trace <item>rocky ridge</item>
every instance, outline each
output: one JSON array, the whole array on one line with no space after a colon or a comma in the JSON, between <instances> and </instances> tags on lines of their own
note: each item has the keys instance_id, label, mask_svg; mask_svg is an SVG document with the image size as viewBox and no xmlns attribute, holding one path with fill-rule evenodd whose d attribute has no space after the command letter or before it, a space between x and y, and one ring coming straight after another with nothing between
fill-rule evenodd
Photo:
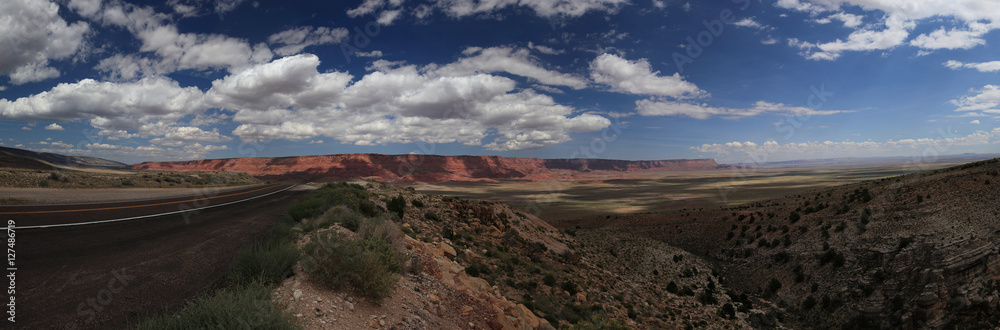
<instances>
[{"instance_id":1,"label":"rocky ridge","mask_svg":"<svg viewBox=\"0 0 1000 330\"><path fill-rule=\"evenodd\" d=\"M1000 160L994 159L949 168L869 181L732 207L676 211L662 214L631 215L608 219L594 219L578 222L582 227L605 226L654 238L719 262L721 275L728 279L731 287L774 301L790 318L789 324L795 327L848 328L947 328L951 327L992 328L1000 323L1000 276L1000 226L997 221L1000 211Z\"/></svg>"},{"instance_id":2,"label":"rocky ridge","mask_svg":"<svg viewBox=\"0 0 1000 330\"><path fill-rule=\"evenodd\" d=\"M613 172L641 172L707 170L726 168L711 159L634 161L597 159L547 159L486 156L449 156L427 155L336 154L332 155L264 158L238 158L167 162L146 162L125 166L132 169L179 171L240 171L264 180L278 180L326 182L365 179L396 183L417 182L519 180L543 180L590 173Z\"/></svg>"},{"instance_id":3,"label":"rocky ridge","mask_svg":"<svg viewBox=\"0 0 1000 330\"><path fill-rule=\"evenodd\" d=\"M503 204L416 193L411 189L369 181L368 188L376 205L385 208L387 199L400 196L408 203L399 225L406 235L403 249L410 259L409 273L403 275L392 296L378 305L346 292L335 292L315 285L300 268L275 291L276 300L286 302L307 329L355 328L404 329L551 329L571 326L650 329L694 327L725 328L781 327L772 303L729 289L712 264L684 251L654 240L603 230L558 230L542 220ZM303 226L310 226L321 218L303 220ZM337 224L328 229L351 233Z\"/></svg>"}]
</instances>

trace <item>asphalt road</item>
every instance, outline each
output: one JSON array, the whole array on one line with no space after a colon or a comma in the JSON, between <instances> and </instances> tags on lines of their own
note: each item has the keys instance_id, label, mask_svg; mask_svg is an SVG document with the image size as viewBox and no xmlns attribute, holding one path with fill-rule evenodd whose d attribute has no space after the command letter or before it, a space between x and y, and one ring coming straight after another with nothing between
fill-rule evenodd
<instances>
[{"instance_id":1,"label":"asphalt road","mask_svg":"<svg viewBox=\"0 0 1000 330\"><path fill-rule=\"evenodd\" d=\"M287 207L303 192L284 191L292 185L261 185L224 193L209 188L202 194L187 197L114 203L0 207L0 220L14 220L16 323L0 322L0 328L39 329L110 329L127 328L143 317L179 308L186 301L219 281L226 273L240 249L286 214Z\"/></svg>"}]
</instances>

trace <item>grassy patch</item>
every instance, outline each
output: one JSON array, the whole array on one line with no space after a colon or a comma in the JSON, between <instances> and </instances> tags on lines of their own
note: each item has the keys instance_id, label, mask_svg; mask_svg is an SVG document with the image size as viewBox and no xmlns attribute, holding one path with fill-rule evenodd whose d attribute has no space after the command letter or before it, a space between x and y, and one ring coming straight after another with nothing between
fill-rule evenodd
<instances>
[{"instance_id":1,"label":"grassy patch","mask_svg":"<svg viewBox=\"0 0 1000 330\"><path fill-rule=\"evenodd\" d=\"M362 218L356 229L359 238L349 238L342 234L328 231L315 234L307 245L303 248L304 256L302 263L303 269L317 282L333 289L351 288L361 294L378 302L390 296L398 281L403 262L400 252L403 234L393 220L393 215L385 214L373 218Z\"/></svg>"},{"instance_id":2,"label":"grassy patch","mask_svg":"<svg viewBox=\"0 0 1000 330\"><path fill-rule=\"evenodd\" d=\"M200 297L190 303L181 311L175 315L165 315L145 320L135 328L142 330L149 329L301 329L295 318L286 309L272 301L271 292L271 287L262 283L251 283L246 285L220 289L211 294Z\"/></svg>"},{"instance_id":3,"label":"grassy patch","mask_svg":"<svg viewBox=\"0 0 1000 330\"><path fill-rule=\"evenodd\" d=\"M293 204L289 209L289 214L295 221L299 221L303 219L318 217L334 206L341 205L365 215L370 216L377 215L375 204L368 200L369 195L366 189L360 185L341 182L342 183L329 183L318 189L312 191L301 200Z\"/></svg>"}]
</instances>

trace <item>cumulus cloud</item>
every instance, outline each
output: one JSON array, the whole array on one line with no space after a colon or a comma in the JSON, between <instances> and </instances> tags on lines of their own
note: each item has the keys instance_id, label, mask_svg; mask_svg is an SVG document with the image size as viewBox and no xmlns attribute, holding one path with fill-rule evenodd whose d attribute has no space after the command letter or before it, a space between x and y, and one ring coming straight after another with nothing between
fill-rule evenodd
<instances>
[{"instance_id":1,"label":"cumulus cloud","mask_svg":"<svg viewBox=\"0 0 1000 330\"><path fill-rule=\"evenodd\" d=\"M1000 102L1000 86L994 85L986 85L980 89L970 89L969 94L949 102L958 107L955 111L961 112L966 111L980 111L993 113L997 113Z\"/></svg>"},{"instance_id":2,"label":"cumulus cloud","mask_svg":"<svg viewBox=\"0 0 1000 330\"><path fill-rule=\"evenodd\" d=\"M435 12L439 11L453 18L462 18L475 15L489 15L511 7L522 7L531 9L536 15L547 18L559 16L566 17L578 17L590 12L604 12L611 13L615 12L621 7L628 4L629 0L519 0L433 0L428 4L423 4L410 8L404 7L405 0L364 0L359 6L346 11L348 16L354 18L362 16L373 15L381 25L390 25L406 13L410 13L418 19L425 19Z\"/></svg>"},{"instance_id":3,"label":"cumulus cloud","mask_svg":"<svg viewBox=\"0 0 1000 330\"><path fill-rule=\"evenodd\" d=\"M170 127L166 133L161 137L152 139L148 142L154 144L177 147L178 146L188 145L192 142L217 142L232 141L231 137L225 136L219 133L217 128L210 131L201 130L201 128L189 126L180 126L178 127Z\"/></svg>"},{"instance_id":4,"label":"cumulus cloud","mask_svg":"<svg viewBox=\"0 0 1000 330\"><path fill-rule=\"evenodd\" d=\"M42 0L5 0L0 3L0 44L4 45L0 50L0 74L7 74L12 84L16 85L58 77L61 73L56 69L51 67L49 61L69 58L81 50L86 35L90 30L89 24L81 21L70 24L58 15L59 6L55 3Z\"/></svg>"},{"instance_id":5,"label":"cumulus cloud","mask_svg":"<svg viewBox=\"0 0 1000 330\"><path fill-rule=\"evenodd\" d=\"M313 56L299 55L261 65L214 83L207 96L213 104L229 109L237 109L234 120L243 123L233 133L244 138L301 140L324 136L346 143L361 145L416 142L443 143L459 142L468 145L481 145L490 150L518 150L539 148L571 140L568 133L599 130L610 125L610 121L600 116L584 114L571 117L574 109L554 103L551 98L528 89L515 92L515 82L508 78L467 71L467 75L441 75L433 67L420 70L415 66L398 66L385 63L371 67L375 70L350 85L351 76L345 73L320 73L315 70L319 60ZM483 143L490 135L495 136L491 142ZM252 93L240 88L254 88Z\"/></svg>"},{"instance_id":6,"label":"cumulus cloud","mask_svg":"<svg viewBox=\"0 0 1000 330\"><path fill-rule=\"evenodd\" d=\"M606 53L597 57L590 65L591 77L594 82L609 86L612 91L631 94L665 96L676 98L685 98L702 96L706 93L692 83L685 81L678 73L668 76L661 76L659 71L653 71L647 59L640 59L636 61L630 61L613 54Z\"/></svg>"},{"instance_id":7,"label":"cumulus cloud","mask_svg":"<svg viewBox=\"0 0 1000 330\"><path fill-rule=\"evenodd\" d=\"M957 28L946 29L942 27L928 34L922 34L913 39L910 44L917 47L925 49L969 49L976 46L985 45L986 41L981 36L992 30L1000 27L1000 22L994 23L969 22L967 27L961 29Z\"/></svg>"},{"instance_id":8,"label":"cumulus cloud","mask_svg":"<svg viewBox=\"0 0 1000 330\"><path fill-rule=\"evenodd\" d=\"M738 21L733 22L732 24L739 27L745 27L757 29L763 29L767 27L766 25L763 25L755 20L753 17L748 17L742 19Z\"/></svg>"},{"instance_id":9,"label":"cumulus cloud","mask_svg":"<svg viewBox=\"0 0 1000 330\"><path fill-rule=\"evenodd\" d=\"M78 119L89 119L108 124L106 128L135 129L143 123L153 118L176 118L202 111L202 93L197 87L180 87L177 82L165 77L150 77L134 82L125 83L99 82L89 78L73 83L62 83L45 92L12 100L0 99L0 115L6 119L63 121Z\"/></svg>"},{"instance_id":10,"label":"cumulus cloud","mask_svg":"<svg viewBox=\"0 0 1000 330\"><path fill-rule=\"evenodd\" d=\"M832 19L841 19L847 27L857 27L845 40L839 39L829 42L799 42L794 45L803 48L802 55L815 60L836 60L843 52L857 51L887 50L907 43L911 33L918 24L935 22L926 19L933 17L952 17L959 26L949 29L940 27L932 32L919 35L909 41L909 45L926 50L941 49L966 49L984 44L983 35L1000 27L996 17L1000 17L1000 3L988 0L928 1L917 4L906 0L778 0L776 6L792 10L808 12L814 16L828 11L836 13L817 21L827 23ZM842 9L854 7L866 11L880 11L883 15L878 21L868 25L862 25L859 17L844 13Z\"/></svg>"},{"instance_id":11,"label":"cumulus cloud","mask_svg":"<svg viewBox=\"0 0 1000 330\"><path fill-rule=\"evenodd\" d=\"M534 44L533 42L529 42L528 47L533 50L540 52L544 54L553 55L558 55L566 52L563 50L558 50L544 45Z\"/></svg>"},{"instance_id":12,"label":"cumulus cloud","mask_svg":"<svg viewBox=\"0 0 1000 330\"><path fill-rule=\"evenodd\" d=\"M180 70L214 70L223 69L234 72L251 65L267 62L274 56L265 43L251 45L245 39L235 38L217 34L180 33L176 25L172 24L170 15L156 12L150 7L145 7L124 3L116 3L108 5L86 17L103 24L123 28L131 33L141 42L140 54L123 55L119 54L101 62L96 68L107 73L111 77L126 79L138 78L140 74L146 76L153 74L165 74ZM78 11L82 16L85 11Z\"/></svg>"},{"instance_id":13,"label":"cumulus cloud","mask_svg":"<svg viewBox=\"0 0 1000 330\"><path fill-rule=\"evenodd\" d=\"M636 101L636 110L638 114L645 116L685 116L697 119L707 119L718 116L727 119L735 119L766 114L771 114L801 116L815 116L854 112L853 110L816 110L811 108L790 106L780 103L771 103L763 101L756 102L752 108L745 108L714 107L702 104L664 100L649 99Z\"/></svg>"},{"instance_id":14,"label":"cumulus cloud","mask_svg":"<svg viewBox=\"0 0 1000 330\"><path fill-rule=\"evenodd\" d=\"M45 127L44 129L47 130L60 131L64 131L65 129L60 125L56 123L51 123L51 124Z\"/></svg>"},{"instance_id":15,"label":"cumulus cloud","mask_svg":"<svg viewBox=\"0 0 1000 330\"><path fill-rule=\"evenodd\" d=\"M825 17L813 20L815 22L821 24L829 24L834 20L838 20L842 22L844 27L851 28L855 28L862 24L863 16L851 14L843 12L839 12Z\"/></svg>"},{"instance_id":16,"label":"cumulus cloud","mask_svg":"<svg viewBox=\"0 0 1000 330\"><path fill-rule=\"evenodd\" d=\"M976 125L980 124L980 121L978 120L974 120L970 121L970 124L976 124Z\"/></svg>"},{"instance_id":17,"label":"cumulus cloud","mask_svg":"<svg viewBox=\"0 0 1000 330\"><path fill-rule=\"evenodd\" d=\"M874 156L897 155L919 155L925 150L933 150L939 152L953 148L983 146L1000 143L1000 127L987 131L977 131L968 135L962 136L942 131L938 132L939 136L935 138L905 139L896 140L855 142L851 141L814 141L799 143L788 143L782 144L772 140L759 144L751 141L705 144L689 148L691 150L702 153L714 154L721 159L733 161L743 161L748 160L757 161L764 159L771 161L795 159L831 157L855 157L863 155Z\"/></svg>"},{"instance_id":18,"label":"cumulus cloud","mask_svg":"<svg viewBox=\"0 0 1000 330\"><path fill-rule=\"evenodd\" d=\"M954 60L950 60L942 64L951 69L956 70L962 68L968 68L975 69L981 72L996 72L1000 71L1000 61L995 61L972 63L965 63L958 61Z\"/></svg>"},{"instance_id":19,"label":"cumulus cloud","mask_svg":"<svg viewBox=\"0 0 1000 330\"><path fill-rule=\"evenodd\" d=\"M341 42L347 39L349 32L346 28L336 28L304 26L290 29L272 35L268 38L268 42L273 45L279 45L280 47L274 50L274 53L284 56L300 53L305 48L310 46L336 44Z\"/></svg>"},{"instance_id":20,"label":"cumulus cloud","mask_svg":"<svg viewBox=\"0 0 1000 330\"><path fill-rule=\"evenodd\" d=\"M543 84L548 85L566 86L576 89L581 89L587 87L587 81L582 77L545 69L536 58L531 55L528 49L508 47L492 47L488 48L470 47L463 52L467 57L433 70L435 74L447 76L464 76L476 73L486 73L505 72L534 79Z\"/></svg>"}]
</instances>

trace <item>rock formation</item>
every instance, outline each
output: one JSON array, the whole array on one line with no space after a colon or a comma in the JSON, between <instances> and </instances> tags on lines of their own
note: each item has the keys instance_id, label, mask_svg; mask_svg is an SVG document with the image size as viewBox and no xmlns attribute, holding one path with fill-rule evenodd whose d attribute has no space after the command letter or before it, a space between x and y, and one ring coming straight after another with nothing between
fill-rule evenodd
<instances>
[{"instance_id":1,"label":"rock formation","mask_svg":"<svg viewBox=\"0 0 1000 330\"><path fill-rule=\"evenodd\" d=\"M598 159L546 159L485 156L391 155L373 154L337 154L331 155L264 158L238 158L169 162L146 162L126 166L132 169L181 171L239 171L267 180L322 181L340 181L362 179L372 179L385 182L433 182L456 181L525 180L542 180L589 173L618 172L652 172L698 170L712 170L726 167L710 159L634 161Z\"/></svg>"}]
</instances>

